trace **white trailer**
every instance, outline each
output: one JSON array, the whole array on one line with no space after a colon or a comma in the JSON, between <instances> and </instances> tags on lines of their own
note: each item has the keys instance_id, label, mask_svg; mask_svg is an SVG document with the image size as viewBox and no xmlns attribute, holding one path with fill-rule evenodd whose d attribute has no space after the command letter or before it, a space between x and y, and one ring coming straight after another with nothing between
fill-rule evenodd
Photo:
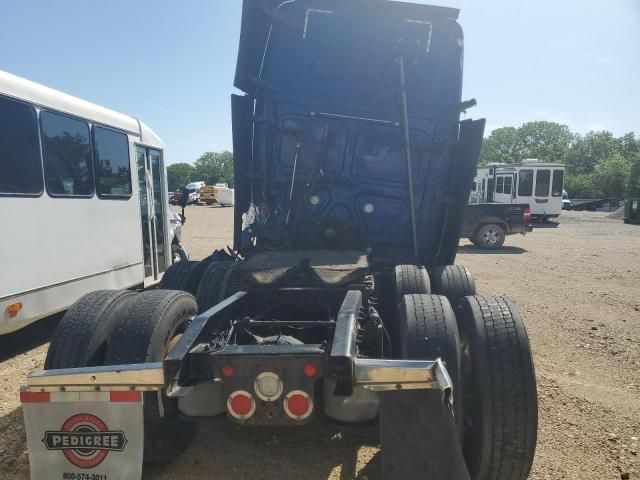
<instances>
[{"instance_id":1,"label":"white trailer","mask_svg":"<svg viewBox=\"0 0 640 480\"><path fill-rule=\"evenodd\" d=\"M562 195L563 191L565 166L559 163L546 163L531 159L528 159L519 164L491 164L487 166L478 168L470 197L469 203L511 203L515 204L528 203L530 207L532 217L541 220L560 216L562 209Z\"/></svg>"},{"instance_id":2,"label":"white trailer","mask_svg":"<svg viewBox=\"0 0 640 480\"><path fill-rule=\"evenodd\" d=\"M172 261L167 222L166 174L163 156L163 143L154 132L138 120L4 72L0 71L0 208L4 225L0 239L0 334L15 331L41 318L64 310L86 293L101 289L124 289L150 286L159 282L166 268Z\"/></svg>"}]
</instances>

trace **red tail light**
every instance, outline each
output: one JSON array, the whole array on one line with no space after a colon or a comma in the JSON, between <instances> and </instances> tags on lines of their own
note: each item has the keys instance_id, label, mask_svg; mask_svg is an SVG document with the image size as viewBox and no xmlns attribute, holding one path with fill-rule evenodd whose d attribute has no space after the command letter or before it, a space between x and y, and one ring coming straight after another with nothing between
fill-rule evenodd
<instances>
[{"instance_id":1,"label":"red tail light","mask_svg":"<svg viewBox=\"0 0 640 480\"><path fill-rule=\"evenodd\" d=\"M524 208L523 214L524 220L524 221L526 224L530 223L531 217L531 211L529 206L525 207Z\"/></svg>"},{"instance_id":2,"label":"red tail light","mask_svg":"<svg viewBox=\"0 0 640 480\"><path fill-rule=\"evenodd\" d=\"M303 420L309 417L313 411L313 402L310 396L306 392L299 390L294 390L287 394L284 401L284 409L288 416L296 420Z\"/></svg>"},{"instance_id":3,"label":"red tail light","mask_svg":"<svg viewBox=\"0 0 640 480\"><path fill-rule=\"evenodd\" d=\"M249 392L241 390L237 390L228 397L227 406L230 415L237 419L243 420L252 416L255 412L256 406L254 398Z\"/></svg>"}]
</instances>

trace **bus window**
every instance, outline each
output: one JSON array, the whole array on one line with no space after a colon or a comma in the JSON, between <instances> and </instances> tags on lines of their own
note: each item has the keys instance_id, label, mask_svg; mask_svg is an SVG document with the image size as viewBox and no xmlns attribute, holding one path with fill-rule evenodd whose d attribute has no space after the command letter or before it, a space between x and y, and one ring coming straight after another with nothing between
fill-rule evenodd
<instances>
[{"instance_id":1,"label":"bus window","mask_svg":"<svg viewBox=\"0 0 640 480\"><path fill-rule=\"evenodd\" d=\"M564 170L553 170L552 191L552 196L555 197L563 196L563 188Z\"/></svg>"},{"instance_id":2,"label":"bus window","mask_svg":"<svg viewBox=\"0 0 640 480\"><path fill-rule=\"evenodd\" d=\"M511 194L512 190L512 177L506 176L504 179L504 194Z\"/></svg>"},{"instance_id":3,"label":"bus window","mask_svg":"<svg viewBox=\"0 0 640 480\"><path fill-rule=\"evenodd\" d=\"M42 111L40 116L41 120L44 160L45 182L48 193L53 196L86 197L93 195L93 169L92 165L89 127L87 123L81 120L67 116L47 111Z\"/></svg>"},{"instance_id":4,"label":"bus window","mask_svg":"<svg viewBox=\"0 0 640 480\"><path fill-rule=\"evenodd\" d=\"M545 170L538 170L536 176L535 196L548 197L549 193L551 174L550 170L543 169Z\"/></svg>"},{"instance_id":5,"label":"bus window","mask_svg":"<svg viewBox=\"0 0 640 480\"><path fill-rule=\"evenodd\" d=\"M503 193L504 177L502 176L498 176L496 180L496 193Z\"/></svg>"},{"instance_id":6,"label":"bus window","mask_svg":"<svg viewBox=\"0 0 640 480\"><path fill-rule=\"evenodd\" d=\"M518 195L524 197L531 196L533 191L533 170L520 170L520 175L518 187Z\"/></svg>"},{"instance_id":7,"label":"bus window","mask_svg":"<svg viewBox=\"0 0 640 480\"><path fill-rule=\"evenodd\" d=\"M127 135L116 131L97 126L94 129L96 190L99 197L114 198L131 198L131 182L128 140Z\"/></svg>"},{"instance_id":8,"label":"bus window","mask_svg":"<svg viewBox=\"0 0 640 480\"><path fill-rule=\"evenodd\" d=\"M9 194L38 195L42 193L43 185L37 122L36 111L31 107L22 103L0 97L0 195Z\"/></svg>"}]
</instances>

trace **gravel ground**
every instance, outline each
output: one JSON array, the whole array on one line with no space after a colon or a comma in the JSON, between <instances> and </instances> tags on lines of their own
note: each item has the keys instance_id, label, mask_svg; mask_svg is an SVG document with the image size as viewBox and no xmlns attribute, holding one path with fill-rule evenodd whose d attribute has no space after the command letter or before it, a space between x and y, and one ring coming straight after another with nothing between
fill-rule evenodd
<instances>
[{"instance_id":1,"label":"gravel ground","mask_svg":"<svg viewBox=\"0 0 640 480\"><path fill-rule=\"evenodd\" d=\"M458 262L467 265L476 277L479 290L508 296L519 306L525 318L534 352L538 381L540 420L538 449L531 479L579 479L583 480L640 479L640 247L640 228L607 218L606 214L585 212L563 212L558 228L538 228L527 236L508 237L506 247L490 254L462 241ZM256 479L379 479L375 427L345 428L320 419L305 429L259 430L239 428L220 418L199 426L196 440L178 462L165 467L145 468L144 479L186 479L215 478L221 480ZM56 320L51 319L0 340L0 478L28 479L28 462L17 390L28 371L42 367L48 340ZM194 258L202 258L215 249L232 243L232 208L188 207L184 242Z\"/></svg>"}]
</instances>

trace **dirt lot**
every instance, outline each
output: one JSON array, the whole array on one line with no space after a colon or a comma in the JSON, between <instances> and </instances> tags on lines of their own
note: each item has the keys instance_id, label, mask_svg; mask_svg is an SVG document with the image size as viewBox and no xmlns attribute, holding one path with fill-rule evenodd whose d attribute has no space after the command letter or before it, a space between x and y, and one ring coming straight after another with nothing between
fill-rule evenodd
<instances>
[{"instance_id":1,"label":"dirt lot","mask_svg":"<svg viewBox=\"0 0 640 480\"><path fill-rule=\"evenodd\" d=\"M605 213L564 213L558 228L537 228L531 235L508 238L506 248L494 253L485 253L462 241L458 262L467 265L475 275L480 291L508 295L522 310L532 343L538 378L540 421L538 446L532 479L640 479L640 274L640 227L624 225L621 221L607 219ZM201 425L194 444L178 462L166 467L145 468L144 479L305 479L310 480L366 478L378 479L376 428L344 428L321 420L304 429L266 431L239 429L223 419ZM0 341L0 476L14 480L28 478L28 462L17 390L25 374L32 369L42 367L47 340L56 320L52 320ZM232 208L189 207L184 241L195 259L205 257L211 249L231 243Z\"/></svg>"}]
</instances>

